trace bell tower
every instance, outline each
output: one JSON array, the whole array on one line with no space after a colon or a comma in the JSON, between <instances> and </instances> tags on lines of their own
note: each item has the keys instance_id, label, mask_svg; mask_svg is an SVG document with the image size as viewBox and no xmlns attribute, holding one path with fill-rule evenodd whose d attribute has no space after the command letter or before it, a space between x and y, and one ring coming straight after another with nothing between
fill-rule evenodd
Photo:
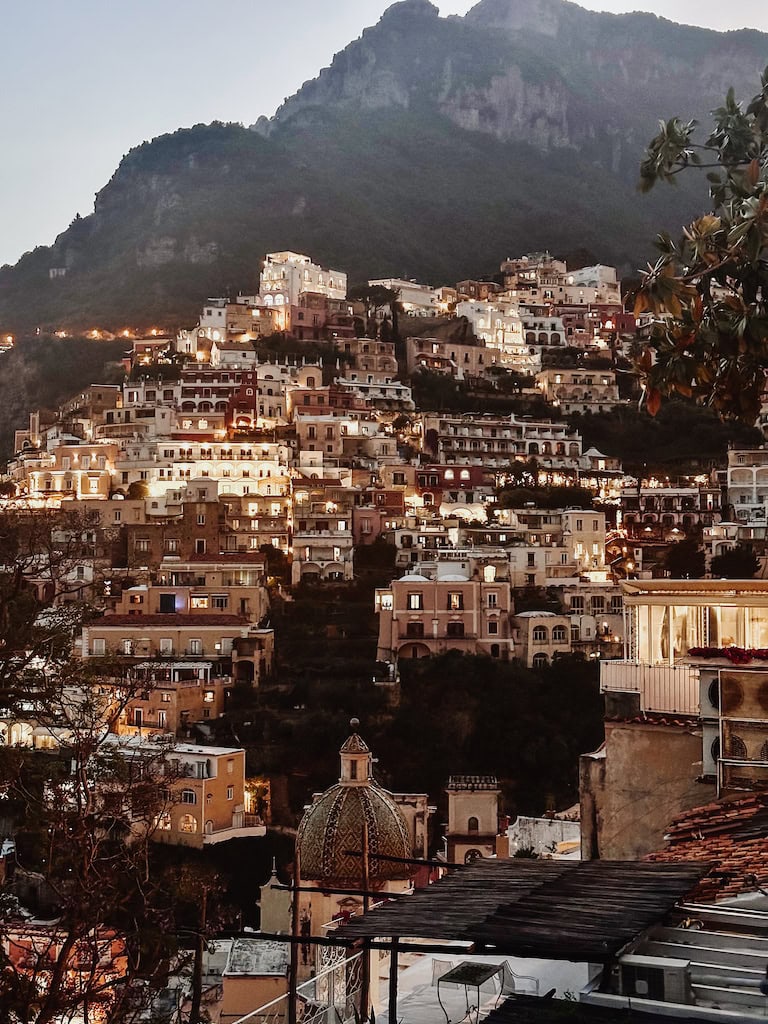
<instances>
[{"instance_id":1,"label":"bell tower","mask_svg":"<svg viewBox=\"0 0 768 1024\"><path fill-rule=\"evenodd\" d=\"M481 857L489 857L495 854L498 829L500 789L497 777L488 775L455 775L450 777L446 790L448 797L448 827L446 833L448 861L468 863Z\"/></svg>"}]
</instances>

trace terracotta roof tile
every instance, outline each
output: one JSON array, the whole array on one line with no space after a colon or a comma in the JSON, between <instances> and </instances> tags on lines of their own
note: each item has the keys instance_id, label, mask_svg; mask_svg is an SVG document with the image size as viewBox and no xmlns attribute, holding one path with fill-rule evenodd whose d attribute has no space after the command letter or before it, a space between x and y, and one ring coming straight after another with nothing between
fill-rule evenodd
<instances>
[{"instance_id":1,"label":"terracotta roof tile","mask_svg":"<svg viewBox=\"0 0 768 1024\"><path fill-rule=\"evenodd\" d=\"M668 845L664 850L648 855L645 860L670 863L709 860L714 866L710 874L700 881L692 897L700 899L714 899L753 891L768 878L768 792L759 792L739 797L722 799L693 809L682 814L670 824L666 838Z\"/></svg>"}]
</instances>

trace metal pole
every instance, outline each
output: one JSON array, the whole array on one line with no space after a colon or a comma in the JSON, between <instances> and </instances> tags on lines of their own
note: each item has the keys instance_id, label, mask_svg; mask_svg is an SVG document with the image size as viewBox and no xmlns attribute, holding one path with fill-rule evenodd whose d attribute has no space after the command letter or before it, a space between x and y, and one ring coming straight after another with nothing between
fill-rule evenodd
<instances>
[{"instance_id":1,"label":"metal pole","mask_svg":"<svg viewBox=\"0 0 768 1024\"><path fill-rule=\"evenodd\" d=\"M370 963L371 955L368 938L363 940L361 982L361 996L360 1015L363 1022L367 1021L369 1016L370 986ZM369 876L369 838L368 823L364 819L362 833L362 840L361 885L363 893L363 911L364 915L368 913L370 906L369 887L370 883Z\"/></svg>"},{"instance_id":2,"label":"metal pole","mask_svg":"<svg viewBox=\"0 0 768 1024\"><path fill-rule=\"evenodd\" d=\"M389 1024L397 1024L397 1005L398 983L398 953L399 945L397 937L393 937L391 941L391 946L389 984L388 1019Z\"/></svg>"},{"instance_id":3,"label":"metal pole","mask_svg":"<svg viewBox=\"0 0 768 1024\"><path fill-rule=\"evenodd\" d=\"M297 987L298 981L299 947L298 939L300 930L299 909L300 861L299 847L297 843L294 857L293 876L293 895L291 911L291 935L293 939L290 946L289 994L288 1005L288 1024L297 1024Z\"/></svg>"}]
</instances>

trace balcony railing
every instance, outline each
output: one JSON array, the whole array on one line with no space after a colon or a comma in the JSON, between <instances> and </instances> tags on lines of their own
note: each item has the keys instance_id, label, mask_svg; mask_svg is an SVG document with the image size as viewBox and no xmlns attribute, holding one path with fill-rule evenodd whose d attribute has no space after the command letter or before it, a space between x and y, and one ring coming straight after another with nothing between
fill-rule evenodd
<instances>
[{"instance_id":1,"label":"balcony railing","mask_svg":"<svg viewBox=\"0 0 768 1024\"><path fill-rule=\"evenodd\" d=\"M698 714L700 710L699 683L699 668L689 665L653 665L617 660L609 660L601 663L601 691L606 692L637 692L640 696L641 711L647 711L686 714Z\"/></svg>"},{"instance_id":2,"label":"balcony railing","mask_svg":"<svg viewBox=\"0 0 768 1024\"><path fill-rule=\"evenodd\" d=\"M458 635L452 635L445 632L441 632L435 635L431 632L427 632L419 634L410 634L406 631L400 631L398 635L398 640L405 641L419 640L436 642L451 641L473 641L478 639L478 634L468 632ZM489 639L496 640L495 635Z\"/></svg>"}]
</instances>

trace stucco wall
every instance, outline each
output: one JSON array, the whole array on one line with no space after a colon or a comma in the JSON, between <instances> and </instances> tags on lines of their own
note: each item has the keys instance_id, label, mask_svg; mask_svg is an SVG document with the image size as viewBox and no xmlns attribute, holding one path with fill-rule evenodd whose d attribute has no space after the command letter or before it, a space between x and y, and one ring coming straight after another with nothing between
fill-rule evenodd
<instances>
[{"instance_id":1,"label":"stucco wall","mask_svg":"<svg viewBox=\"0 0 768 1024\"><path fill-rule=\"evenodd\" d=\"M710 801L715 795L714 785L696 782L701 772L702 744L701 729L694 726L667 725L645 722L605 722L606 738L604 749L596 755L582 755L580 767L580 792L582 831L582 856L586 859L637 859L664 846L663 835L671 820L685 810Z\"/></svg>"}]
</instances>

